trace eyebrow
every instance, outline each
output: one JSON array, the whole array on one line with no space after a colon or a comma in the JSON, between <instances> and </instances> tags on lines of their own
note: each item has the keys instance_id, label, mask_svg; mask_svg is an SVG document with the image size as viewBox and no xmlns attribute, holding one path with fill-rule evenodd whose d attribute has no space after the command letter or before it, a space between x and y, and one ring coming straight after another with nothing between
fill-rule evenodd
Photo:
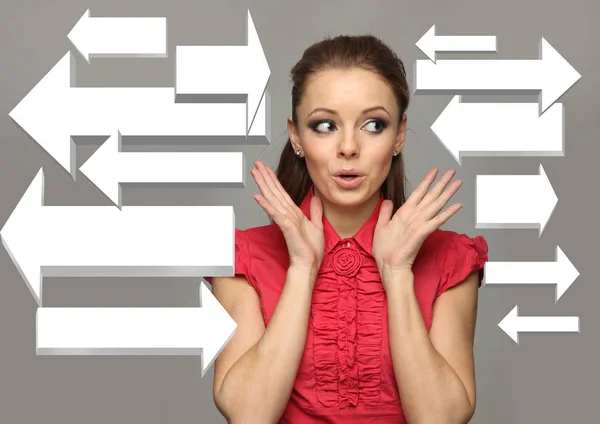
<instances>
[{"instance_id":1,"label":"eyebrow","mask_svg":"<svg viewBox=\"0 0 600 424\"><path fill-rule=\"evenodd\" d=\"M313 114L320 111L325 112L336 115L338 115L338 113L334 110L328 108L324 108L320 107L322 108L317 108L315 109L307 115L307 118L311 116ZM391 116L387 110L382 106L375 106L366 109L362 111L362 115L366 114L375 110L382 110L386 112L387 114Z\"/></svg>"}]
</instances>

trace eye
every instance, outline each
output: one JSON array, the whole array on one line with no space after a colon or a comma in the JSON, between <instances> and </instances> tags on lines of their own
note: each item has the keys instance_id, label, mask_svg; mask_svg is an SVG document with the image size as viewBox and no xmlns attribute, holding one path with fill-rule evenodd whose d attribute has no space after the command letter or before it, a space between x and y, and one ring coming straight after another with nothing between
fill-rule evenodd
<instances>
[{"instance_id":1,"label":"eye","mask_svg":"<svg viewBox=\"0 0 600 424\"><path fill-rule=\"evenodd\" d=\"M318 121L314 121L316 122L310 124L310 128L314 131L321 134L327 133L334 129L335 125L332 121L328 120L320 120Z\"/></svg>"},{"instance_id":2,"label":"eye","mask_svg":"<svg viewBox=\"0 0 600 424\"><path fill-rule=\"evenodd\" d=\"M374 130L369 132L371 132L378 133L376 134L383 132L384 129L387 128L387 122L381 119L376 119L371 121L370 121L365 125L371 125L371 129ZM376 129L378 125L379 129Z\"/></svg>"}]
</instances>

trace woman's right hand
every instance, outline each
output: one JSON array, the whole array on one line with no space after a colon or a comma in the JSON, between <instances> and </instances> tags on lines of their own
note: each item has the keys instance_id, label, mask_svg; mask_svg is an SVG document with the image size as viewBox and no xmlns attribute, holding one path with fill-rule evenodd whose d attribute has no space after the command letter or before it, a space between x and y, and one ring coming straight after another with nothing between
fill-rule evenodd
<instances>
[{"instance_id":1,"label":"woman's right hand","mask_svg":"<svg viewBox=\"0 0 600 424\"><path fill-rule=\"evenodd\" d=\"M287 244L290 260L290 266L300 266L319 270L324 254L324 238L322 218L323 210L321 199L315 196L311 199L310 210L310 221L302 211L293 201L278 180L273 170L260 161L256 161L251 173L257 184L262 194L257 194L253 197L271 218L281 229Z\"/></svg>"}]
</instances>

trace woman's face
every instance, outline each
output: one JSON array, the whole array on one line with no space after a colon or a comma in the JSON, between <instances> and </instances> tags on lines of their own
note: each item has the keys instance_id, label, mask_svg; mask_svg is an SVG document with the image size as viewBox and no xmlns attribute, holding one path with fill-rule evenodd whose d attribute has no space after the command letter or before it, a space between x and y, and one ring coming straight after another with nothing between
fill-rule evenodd
<instances>
[{"instance_id":1,"label":"woman's face","mask_svg":"<svg viewBox=\"0 0 600 424\"><path fill-rule=\"evenodd\" d=\"M308 170L317 192L324 200L340 206L354 206L366 202L375 195L379 198L379 190L389 172L394 150L400 152L404 143L406 128L406 114L399 128L399 111L392 89L375 73L360 69L347 70L330 70L319 72L311 77L297 110L298 127L294 126L291 117L288 118L288 129L294 150L301 149L305 158ZM339 171L353 169L362 175L347 182L341 181L335 176Z\"/></svg>"}]
</instances>

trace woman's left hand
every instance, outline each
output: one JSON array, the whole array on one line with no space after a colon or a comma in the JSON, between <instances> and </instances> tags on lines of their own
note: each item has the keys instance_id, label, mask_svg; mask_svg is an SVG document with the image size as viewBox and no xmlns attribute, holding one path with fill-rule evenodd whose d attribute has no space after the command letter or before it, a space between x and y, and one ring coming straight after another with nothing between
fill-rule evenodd
<instances>
[{"instance_id":1,"label":"woman's left hand","mask_svg":"<svg viewBox=\"0 0 600 424\"><path fill-rule=\"evenodd\" d=\"M377 224L375 229L373 243L373 254L383 281L390 277L398 272L412 272L413 263L424 241L429 235L443 224L463 206L459 203L454 204L438 215L438 213L458 190L462 184L462 180L454 181L450 186L446 187L455 174L454 170L447 171L429 193L429 188L437 175L439 169L433 168L425 177L406 201L396 212L392 218L393 205L391 200L386 199L382 203Z\"/></svg>"}]
</instances>

